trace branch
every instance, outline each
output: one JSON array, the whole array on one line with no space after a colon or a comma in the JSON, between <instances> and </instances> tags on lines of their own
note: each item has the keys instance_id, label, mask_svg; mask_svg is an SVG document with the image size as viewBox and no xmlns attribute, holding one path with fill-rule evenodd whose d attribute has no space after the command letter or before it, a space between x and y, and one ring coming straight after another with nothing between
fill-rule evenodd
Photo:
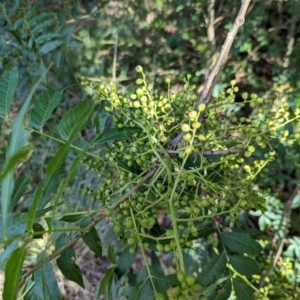
<instances>
[{"instance_id":1,"label":"branch","mask_svg":"<svg viewBox=\"0 0 300 300\"><path fill-rule=\"evenodd\" d=\"M105 214L101 214L88 226L81 232L76 235L76 236L63 246L55 251L50 255L42 262L37 263L30 268L26 273L22 275L20 280L19 287L23 286L27 278L38 269L43 266L43 264L48 262L60 255L63 252L81 238L88 232L96 226L99 222L103 220L106 216ZM137 184L139 185L136 185L129 191L124 195L117 201L111 205L110 206L111 209L115 209L117 207L123 202L129 198L132 194L134 192L141 186L141 184ZM156 167L151 170L143 177L143 181L145 182L146 181L154 175L157 170L158 167Z\"/></svg>"},{"instance_id":2,"label":"branch","mask_svg":"<svg viewBox=\"0 0 300 300\"><path fill-rule=\"evenodd\" d=\"M242 149L228 149L226 150L214 150L204 151L201 153L203 156L214 155L226 155L236 153L240 153L245 151ZM180 151L178 150L166 150L167 153L172 154L179 154ZM161 150L159 149L156 150L159 152L161 152Z\"/></svg>"},{"instance_id":3,"label":"branch","mask_svg":"<svg viewBox=\"0 0 300 300\"><path fill-rule=\"evenodd\" d=\"M233 25L231 29L228 33L225 41L223 45L219 56L217 61L209 75L205 83L204 89L203 89L199 98L194 108L197 111L199 104L203 103L208 104L210 101L213 88L215 84L218 80L222 69L227 59L231 46L239 28L244 24L245 20L245 16L251 0L242 0L242 3L240 9ZM182 138L184 134L182 131L171 143L173 149L178 145Z\"/></svg>"}]
</instances>

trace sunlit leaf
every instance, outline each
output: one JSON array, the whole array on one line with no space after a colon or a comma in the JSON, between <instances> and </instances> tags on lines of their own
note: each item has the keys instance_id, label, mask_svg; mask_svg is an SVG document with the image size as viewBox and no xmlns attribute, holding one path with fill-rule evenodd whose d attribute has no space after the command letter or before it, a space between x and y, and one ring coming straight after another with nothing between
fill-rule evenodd
<instances>
[{"instance_id":1,"label":"sunlit leaf","mask_svg":"<svg viewBox=\"0 0 300 300\"><path fill-rule=\"evenodd\" d=\"M65 140L69 140L69 141L73 140L78 133L83 129L85 128L88 123L89 123L94 110L94 105L90 105L87 101L83 101L81 102L80 102L69 110L63 117L60 122L58 129L60 136Z\"/></svg>"}]
</instances>

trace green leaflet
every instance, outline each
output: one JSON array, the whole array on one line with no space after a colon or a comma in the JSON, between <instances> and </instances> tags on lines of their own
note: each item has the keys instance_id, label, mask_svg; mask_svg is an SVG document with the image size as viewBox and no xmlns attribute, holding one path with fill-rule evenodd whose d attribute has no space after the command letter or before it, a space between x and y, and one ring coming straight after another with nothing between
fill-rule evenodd
<instances>
[{"instance_id":1,"label":"green leaflet","mask_svg":"<svg viewBox=\"0 0 300 300\"><path fill-rule=\"evenodd\" d=\"M0 114L5 115L7 115L18 83L18 69L19 68L15 67L13 69L4 71L0 79Z\"/></svg>"},{"instance_id":2,"label":"green leaflet","mask_svg":"<svg viewBox=\"0 0 300 300\"><path fill-rule=\"evenodd\" d=\"M73 107L64 115L59 124L58 129L60 135L65 141L69 141L73 140L80 131L85 128L88 123L89 123L94 110L94 105L90 105L87 101L82 101L77 104Z\"/></svg>"},{"instance_id":3,"label":"green leaflet","mask_svg":"<svg viewBox=\"0 0 300 300\"><path fill-rule=\"evenodd\" d=\"M141 132L141 128L139 128L125 127L120 129L118 128L113 128L109 129L97 136L94 142L95 145L112 141L118 139L123 139L132 137L134 133L136 133Z\"/></svg>"},{"instance_id":4,"label":"green leaflet","mask_svg":"<svg viewBox=\"0 0 300 300\"><path fill-rule=\"evenodd\" d=\"M5 279L3 293L3 300L13 300L17 299L18 287L19 289L20 275L22 270L23 262L25 257L25 253L26 249L24 245L13 251L6 264L5 273Z\"/></svg>"},{"instance_id":5,"label":"green leaflet","mask_svg":"<svg viewBox=\"0 0 300 300\"><path fill-rule=\"evenodd\" d=\"M228 232L226 233L221 233L221 237L225 245L232 250L242 254L242 253L246 253L250 255L255 255L259 254L262 249L261 245L253 239L247 234L243 233L232 232Z\"/></svg>"},{"instance_id":6,"label":"green leaflet","mask_svg":"<svg viewBox=\"0 0 300 300\"><path fill-rule=\"evenodd\" d=\"M74 250L73 246L71 246L64 250L60 256L57 260L57 265L58 267L66 278L70 280L75 282L84 288L84 286L82 274L79 267L78 266L75 262L76 258L75 250ZM56 246L56 250L62 247L69 241L66 235L67 234L63 234L57 239Z\"/></svg>"}]
</instances>

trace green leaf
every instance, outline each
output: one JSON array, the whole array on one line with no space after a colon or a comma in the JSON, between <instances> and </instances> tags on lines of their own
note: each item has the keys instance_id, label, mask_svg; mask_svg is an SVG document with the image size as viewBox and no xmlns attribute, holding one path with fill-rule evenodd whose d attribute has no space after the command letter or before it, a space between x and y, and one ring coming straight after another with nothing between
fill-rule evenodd
<instances>
[{"instance_id":1,"label":"green leaf","mask_svg":"<svg viewBox=\"0 0 300 300\"><path fill-rule=\"evenodd\" d=\"M97 136L97 137L94 141L94 143L95 145L103 143L105 143L118 139L124 139L132 137L134 133L136 133L141 132L141 128L140 128L125 127L120 129L118 128L113 128L109 129Z\"/></svg>"},{"instance_id":2,"label":"green leaf","mask_svg":"<svg viewBox=\"0 0 300 300\"><path fill-rule=\"evenodd\" d=\"M136 300L150 300L154 299L153 291L150 284L149 279L148 280L144 280L137 283L136 283L131 292L129 296L129 299Z\"/></svg>"},{"instance_id":3,"label":"green leaf","mask_svg":"<svg viewBox=\"0 0 300 300\"><path fill-rule=\"evenodd\" d=\"M117 270L119 275L123 275L127 273L135 259L136 255L136 250L134 253L130 253L130 247L127 247L124 251L120 256L117 263L116 268Z\"/></svg>"},{"instance_id":4,"label":"green leaf","mask_svg":"<svg viewBox=\"0 0 300 300\"><path fill-rule=\"evenodd\" d=\"M55 41L51 41L46 43L40 48L40 52L44 54L46 54L57 48L64 43L64 41L58 40L53 40Z\"/></svg>"},{"instance_id":5,"label":"green leaf","mask_svg":"<svg viewBox=\"0 0 300 300\"><path fill-rule=\"evenodd\" d=\"M58 149L56 153L47 164L47 176L50 176L61 167L64 163L66 158L70 151L71 141L68 141L67 143L63 145Z\"/></svg>"},{"instance_id":6,"label":"green leaf","mask_svg":"<svg viewBox=\"0 0 300 300\"><path fill-rule=\"evenodd\" d=\"M232 284L230 279L227 279L225 284L220 285L218 286L213 290L211 292L208 296L208 299L211 300L226 300L230 297L232 290ZM242 299L244 300L244 298L240 298Z\"/></svg>"},{"instance_id":7,"label":"green leaf","mask_svg":"<svg viewBox=\"0 0 300 300\"><path fill-rule=\"evenodd\" d=\"M36 210L39 210L46 206L51 200L53 196L61 182L61 177L64 172L65 168L64 163L60 168L53 173L50 177L46 175L46 176L37 186L35 190L33 201L30 208L27 223L27 230L31 230L34 221Z\"/></svg>"},{"instance_id":8,"label":"green leaf","mask_svg":"<svg viewBox=\"0 0 300 300\"><path fill-rule=\"evenodd\" d=\"M260 272L260 268L257 262L251 258L240 255L231 255L230 257L229 255L230 262L233 268L239 273L246 276L250 276L255 274L259 274Z\"/></svg>"},{"instance_id":9,"label":"green leaf","mask_svg":"<svg viewBox=\"0 0 300 300\"><path fill-rule=\"evenodd\" d=\"M78 266L75 262L76 256L73 246L71 246L64 250L60 256L57 260L57 264L58 268L59 268L64 276L68 279L75 282L84 288L84 286L82 274L79 267ZM60 248L65 245L68 241L67 237L64 233L57 239L56 246L56 250Z\"/></svg>"},{"instance_id":10,"label":"green leaf","mask_svg":"<svg viewBox=\"0 0 300 300\"><path fill-rule=\"evenodd\" d=\"M3 168L0 173L0 182L12 171L21 163L19 162L23 162L29 159L32 149L29 147L24 147L18 152L13 155L13 156L6 160L5 164Z\"/></svg>"},{"instance_id":11,"label":"green leaf","mask_svg":"<svg viewBox=\"0 0 300 300\"><path fill-rule=\"evenodd\" d=\"M112 267L105 270L104 275L101 280L100 286L98 291L98 295L97 298L98 298L105 292L106 288L107 287L111 286L112 283L114 278L114 272L115 268L113 267Z\"/></svg>"},{"instance_id":12,"label":"green leaf","mask_svg":"<svg viewBox=\"0 0 300 300\"><path fill-rule=\"evenodd\" d=\"M56 300L62 299L62 296L54 273L52 267L50 263L45 263L41 268L37 269L38 270L34 272L34 278L35 284L34 286L35 294L40 296L43 300Z\"/></svg>"},{"instance_id":13,"label":"green leaf","mask_svg":"<svg viewBox=\"0 0 300 300\"><path fill-rule=\"evenodd\" d=\"M72 213L68 213L64 214L62 218L58 220L68 222L70 223L77 222L81 220L86 217L87 213L88 212L76 212Z\"/></svg>"},{"instance_id":14,"label":"green leaf","mask_svg":"<svg viewBox=\"0 0 300 300\"><path fill-rule=\"evenodd\" d=\"M247 234L243 233L232 232L228 232L226 233L221 233L221 237L225 245L230 249L239 253L246 253L250 255L256 255L260 253L262 249L261 245Z\"/></svg>"},{"instance_id":15,"label":"green leaf","mask_svg":"<svg viewBox=\"0 0 300 300\"><path fill-rule=\"evenodd\" d=\"M9 211L11 211L14 209L21 197L24 193L27 187L30 180L30 172L27 172L27 173L25 176L21 177L16 181L13 192L12 197L10 202Z\"/></svg>"},{"instance_id":16,"label":"green leaf","mask_svg":"<svg viewBox=\"0 0 300 300\"><path fill-rule=\"evenodd\" d=\"M35 84L30 91L22 107L18 113L18 115L13 125L9 143L6 153L6 159L8 160L21 150L26 140L24 138L24 132L27 132L23 128L23 120L29 108L32 97L39 85L42 80L48 71L44 71L41 77ZM2 217L4 234L5 236L7 216L9 205L13 191L14 187L14 173L12 169L4 179L2 183L1 198L1 203Z\"/></svg>"},{"instance_id":17,"label":"green leaf","mask_svg":"<svg viewBox=\"0 0 300 300\"><path fill-rule=\"evenodd\" d=\"M49 89L51 90L44 91L38 98L34 105L34 107L31 113L31 124L40 131L50 117L54 109L56 108L62 97L64 92L64 89L57 90L53 90Z\"/></svg>"},{"instance_id":18,"label":"green leaf","mask_svg":"<svg viewBox=\"0 0 300 300\"><path fill-rule=\"evenodd\" d=\"M37 234L36 234L32 237L35 239L42 239L43 237L43 233L41 233L45 231L44 227L40 224L36 222L37 223L34 223L32 228L34 233L39 233Z\"/></svg>"},{"instance_id":19,"label":"green leaf","mask_svg":"<svg viewBox=\"0 0 300 300\"><path fill-rule=\"evenodd\" d=\"M114 264L118 263L117 262L117 260L114 252L114 248L111 246L109 246L107 251L107 255L110 262Z\"/></svg>"},{"instance_id":20,"label":"green leaf","mask_svg":"<svg viewBox=\"0 0 300 300\"><path fill-rule=\"evenodd\" d=\"M10 257L12 253L18 245L19 243L20 242L16 240L14 241L4 248L4 246L2 250L3 250L0 255L0 270L3 271L5 270L6 263L9 258Z\"/></svg>"},{"instance_id":21,"label":"green leaf","mask_svg":"<svg viewBox=\"0 0 300 300\"><path fill-rule=\"evenodd\" d=\"M167 295L166 293L167 289L178 284L178 282L176 274L167 275L167 276L157 268L152 266L150 266L151 273L153 276L153 282L155 286L156 291L161 293L165 295L165 296L167 300Z\"/></svg>"},{"instance_id":22,"label":"green leaf","mask_svg":"<svg viewBox=\"0 0 300 300\"><path fill-rule=\"evenodd\" d=\"M85 128L88 123L89 123L94 110L94 105L90 105L87 101L82 101L77 104L68 111L63 117L59 124L58 129L60 135L64 140L68 140L69 141L73 140L78 133L83 129Z\"/></svg>"},{"instance_id":23,"label":"green leaf","mask_svg":"<svg viewBox=\"0 0 300 300\"><path fill-rule=\"evenodd\" d=\"M23 265L23 263L25 256L26 247L22 246L14 250L12 254L9 258L6 264L5 273L5 279L3 293L3 300L13 300L17 299L17 296L19 287L20 277Z\"/></svg>"},{"instance_id":24,"label":"green leaf","mask_svg":"<svg viewBox=\"0 0 300 300\"><path fill-rule=\"evenodd\" d=\"M100 258L102 258L102 250L101 241L95 228L92 228L90 231L85 234L84 235L82 238L85 243L89 248L91 250ZM87 218L86 218L81 222L80 226L81 228L85 228L90 224Z\"/></svg>"},{"instance_id":25,"label":"green leaf","mask_svg":"<svg viewBox=\"0 0 300 300\"><path fill-rule=\"evenodd\" d=\"M199 274L198 279L199 282L204 285L207 286L211 284L217 280L221 275L223 271L226 267L226 256L224 252L221 252L223 253L215 257L210 261L206 264L201 273Z\"/></svg>"},{"instance_id":26,"label":"green leaf","mask_svg":"<svg viewBox=\"0 0 300 300\"><path fill-rule=\"evenodd\" d=\"M14 215L10 215L10 213L7 217L7 224L6 231L7 229L6 236L9 238L15 237L23 234L26 230L26 225L28 221L28 213L21 213L23 214ZM33 223L37 221L40 217L46 215L44 214L53 208L49 207L47 208L36 212L35 217L33 221ZM0 223L0 241L4 241L3 228L3 223ZM0 217L0 222L2 219L2 217Z\"/></svg>"},{"instance_id":27,"label":"green leaf","mask_svg":"<svg viewBox=\"0 0 300 300\"><path fill-rule=\"evenodd\" d=\"M5 70L0 79L0 114L3 115L7 115L18 83L18 71L17 67L12 68L14 69L9 70Z\"/></svg>"},{"instance_id":28,"label":"green leaf","mask_svg":"<svg viewBox=\"0 0 300 300\"><path fill-rule=\"evenodd\" d=\"M239 278L233 278L233 284L236 295L238 299L248 300L252 300L253 298L253 291L249 285Z\"/></svg>"}]
</instances>

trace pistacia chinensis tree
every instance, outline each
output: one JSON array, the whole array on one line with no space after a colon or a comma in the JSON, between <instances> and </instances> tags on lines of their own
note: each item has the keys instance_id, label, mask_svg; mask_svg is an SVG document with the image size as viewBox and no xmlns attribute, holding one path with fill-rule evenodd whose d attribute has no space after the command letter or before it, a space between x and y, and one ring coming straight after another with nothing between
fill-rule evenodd
<instances>
[{"instance_id":1,"label":"pistacia chinensis tree","mask_svg":"<svg viewBox=\"0 0 300 300\"><path fill-rule=\"evenodd\" d=\"M234 24L228 34L218 59L207 80L199 98L189 75L183 78L182 89L173 89L171 81L166 77L164 90L156 90L147 78L147 71L141 66L136 67L137 78L132 92L125 95L120 92L118 85L113 82L108 86L82 78L80 83L94 93L92 99L81 101L66 112L57 125L56 134L47 135L43 131L64 93L64 89L42 91L30 109L32 98L42 78L33 88L16 116L9 110L18 82L18 69L14 68L3 73L0 84L0 108L2 125L11 128L7 143L5 159L1 173L1 244L3 248L0 265L5 272L3 299L63 299L52 267L57 266L65 277L84 288L85 284L79 267L76 263L74 245L80 238L101 259L104 252L111 265L107 268L95 292L96 299L106 293L108 299L211 299L292 299L300 296L299 289L295 284L299 278L296 272L293 280L288 279L289 270L296 270L294 261L280 260L281 268L287 270L285 275L279 273L268 258L268 242L259 237L259 231L246 229L248 210L261 215L271 210L267 201L268 191L260 189L254 182L267 164L277 159L273 144L278 140L288 138L288 144L299 143L300 109L282 105L278 107L271 101L255 94L243 93L243 102L235 102L235 94L238 90L235 80L230 81L226 90L212 99L211 92L217 80L238 29L242 25L250 1L244 0ZM82 193L97 204L96 209L78 212L63 204L63 196L81 164L87 165L86 173L95 172L100 176L97 184L86 186ZM27 163L35 147L33 137L36 133L62 144L47 163L44 177L36 186L25 171L19 175L18 167ZM42 238L46 241L44 249L36 254L34 264L28 264L26 259L33 241ZM19 212L15 209L30 184L33 188L28 212ZM247 105L254 112L248 116L237 115L236 111ZM99 224L109 224L106 235L99 237L97 230ZM94 135L90 140L79 134L86 128L93 129ZM142 262L134 272L130 268L138 256ZM101 126L104 115L113 121L111 126ZM281 291L272 283L284 282ZM268 271L274 271L276 276L270 280ZM70 155L73 160L66 166L65 162ZM72 223L73 227L65 227L65 223Z\"/></svg>"}]
</instances>

